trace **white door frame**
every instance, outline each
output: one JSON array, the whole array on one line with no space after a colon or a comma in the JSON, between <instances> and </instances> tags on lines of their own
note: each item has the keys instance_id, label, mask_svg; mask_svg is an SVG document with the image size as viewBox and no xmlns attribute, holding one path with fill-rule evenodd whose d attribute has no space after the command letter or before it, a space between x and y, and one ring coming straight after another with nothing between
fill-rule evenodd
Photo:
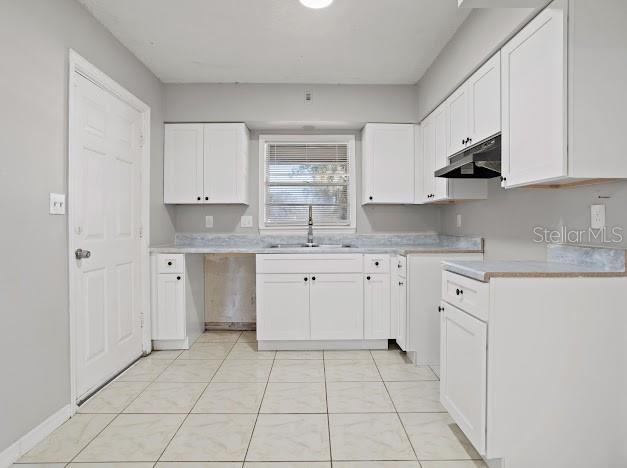
<instances>
[{"instance_id":1,"label":"white door frame","mask_svg":"<svg viewBox=\"0 0 627 468\"><path fill-rule=\"evenodd\" d=\"M150 107L70 48L69 53L68 95L68 216L68 229L69 315L70 349L70 385L72 414L76 413L77 389L77 323L78 313L73 294L77 278L72 268L73 252L78 247L73 244L72 230L75 224L74 219L75 215L70 198L77 188L77 180L78 174L73 171L74 162L78 156L76 149L76 140L78 132L75 119L77 110L75 85L77 76L83 76L98 86L117 97L138 111L142 117L142 154L140 166L141 170L141 225L140 240L141 244L140 259L140 283L142 300L140 313L142 328L142 349L145 354L151 350L150 303L149 247L150 171Z\"/></svg>"}]
</instances>

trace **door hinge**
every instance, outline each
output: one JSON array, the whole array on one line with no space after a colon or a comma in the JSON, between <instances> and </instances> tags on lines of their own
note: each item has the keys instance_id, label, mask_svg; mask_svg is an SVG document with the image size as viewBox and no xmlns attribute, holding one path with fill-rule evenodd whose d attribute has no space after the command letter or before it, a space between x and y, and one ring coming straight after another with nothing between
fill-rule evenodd
<instances>
[{"instance_id":1,"label":"door hinge","mask_svg":"<svg viewBox=\"0 0 627 468\"><path fill-rule=\"evenodd\" d=\"M140 314L140 328L142 328L143 329L145 325L144 314L142 311Z\"/></svg>"},{"instance_id":2,"label":"door hinge","mask_svg":"<svg viewBox=\"0 0 627 468\"><path fill-rule=\"evenodd\" d=\"M142 134L140 134L139 139L140 140L139 145L142 150L144 147L145 142L144 135Z\"/></svg>"},{"instance_id":3,"label":"door hinge","mask_svg":"<svg viewBox=\"0 0 627 468\"><path fill-rule=\"evenodd\" d=\"M138 231L139 239L143 239L143 226L140 226Z\"/></svg>"}]
</instances>

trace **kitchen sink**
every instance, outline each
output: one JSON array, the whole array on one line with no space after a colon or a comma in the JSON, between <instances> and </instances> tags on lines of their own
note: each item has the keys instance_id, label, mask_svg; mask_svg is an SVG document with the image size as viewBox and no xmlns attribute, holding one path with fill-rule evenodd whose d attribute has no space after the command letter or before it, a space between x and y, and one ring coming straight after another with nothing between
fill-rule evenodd
<instances>
[{"instance_id":1,"label":"kitchen sink","mask_svg":"<svg viewBox=\"0 0 627 468\"><path fill-rule=\"evenodd\" d=\"M304 243L302 244L272 244L269 248L284 249L309 248L332 249L337 249L354 248L354 246L347 244L312 244Z\"/></svg>"}]
</instances>

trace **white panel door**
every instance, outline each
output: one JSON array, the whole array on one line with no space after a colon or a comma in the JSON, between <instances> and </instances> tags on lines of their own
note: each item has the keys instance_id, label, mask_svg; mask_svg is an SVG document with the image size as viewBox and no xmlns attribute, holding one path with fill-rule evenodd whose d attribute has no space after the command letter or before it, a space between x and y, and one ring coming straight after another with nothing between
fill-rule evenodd
<instances>
[{"instance_id":1,"label":"white panel door","mask_svg":"<svg viewBox=\"0 0 627 468\"><path fill-rule=\"evenodd\" d=\"M441 367L440 398L442 403L459 426L480 454L485 454L485 448L487 368L487 325L483 322L442 301L443 311L441 315Z\"/></svg>"},{"instance_id":2,"label":"white panel door","mask_svg":"<svg viewBox=\"0 0 627 468\"><path fill-rule=\"evenodd\" d=\"M179 204L191 204L204 202L203 183L203 124L165 124L164 158L164 203Z\"/></svg>"},{"instance_id":3,"label":"white panel door","mask_svg":"<svg viewBox=\"0 0 627 468\"><path fill-rule=\"evenodd\" d=\"M467 145L469 136L468 113L468 89L465 83L459 88L448 98L444 104L448 120L446 144L447 146L446 155L452 155L464 149Z\"/></svg>"},{"instance_id":4,"label":"white panel door","mask_svg":"<svg viewBox=\"0 0 627 468\"><path fill-rule=\"evenodd\" d=\"M204 197L206 202L213 203L246 203L245 197L247 180L246 168L247 148L248 143L244 124L204 124Z\"/></svg>"},{"instance_id":5,"label":"white panel door","mask_svg":"<svg viewBox=\"0 0 627 468\"><path fill-rule=\"evenodd\" d=\"M152 340L184 340L186 335L185 283L184 274L157 274L157 300L156 314L153 318L152 325Z\"/></svg>"},{"instance_id":6,"label":"white panel door","mask_svg":"<svg viewBox=\"0 0 627 468\"><path fill-rule=\"evenodd\" d=\"M266 340L309 340L309 276L304 274L260 274L256 276L257 287L257 339L261 341Z\"/></svg>"},{"instance_id":7,"label":"white panel door","mask_svg":"<svg viewBox=\"0 0 627 468\"><path fill-rule=\"evenodd\" d=\"M414 132L415 124L368 124L364 144L364 203L414 203Z\"/></svg>"},{"instance_id":8,"label":"white panel door","mask_svg":"<svg viewBox=\"0 0 627 468\"><path fill-rule=\"evenodd\" d=\"M310 316L311 340L341 340L364 339L363 274L312 274L310 289Z\"/></svg>"},{"instance_id":9,"label":"white panel door","mask_svg":"<svg viewBox=\"0 0 627 468\"><path fill-rule=\"evenodd\" d=\"M471 139L470 144L477 143L501 131L501 82L500 53L497 53L490 59L476 72L471 77L467 82L468 93L469 125L469 136Z\"/></svg>"},{"instance_id":10,"label":"white panel door","mask_svg":"<svg viewBox=\"0 0 627 468\"><path fill-rule=\"evenodd\" d=\"M556 2L540 13L501 49L502 84L502 162L503 186L509 187L535 183L563 177L567 175L566 134L566 61L565 12L560 6L564 2Z\"/></svg>"},{"instance_id":11,"label":"white panel door","mask_svg":"<svg viewBox=\"0 0 627 468\"><path fill-rule=\"evenodd\" d=\"M79 398L103 383L140 356L142 347L140 265L140 224L141 138L142 118L137 111L85 78L76 75L76 119L73 123L76 133L71 142L72 155L70 172L75 190L70 197L74 226L70 226L71 245L90 252L90 257L71 261L72 298L77 310L76 343L77 394Z\"/></svg>"},{"instance_id":12,"label":"white panel door","mask_svg":"<svg viewBox=\"0 0 627 468\"><path fill-rule=\"evenodd\" d=\"M365 339L387 339L391 337L390 325L391 321L390 312L391 303L390 292L390 274L367 274L364 279L364 335Z\"/></svg>"}]
</instances>

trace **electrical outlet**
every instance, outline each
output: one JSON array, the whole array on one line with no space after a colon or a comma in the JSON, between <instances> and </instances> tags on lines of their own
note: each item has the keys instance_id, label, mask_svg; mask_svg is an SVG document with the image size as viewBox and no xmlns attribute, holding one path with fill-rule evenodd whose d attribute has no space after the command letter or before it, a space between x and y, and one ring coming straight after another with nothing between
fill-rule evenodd
<instances>
[{"instance_id":1,"label":"electrical outlet","mask_svg":"<svg viewBox=\"0 0 627 468\"><path fill-rule=\"evenodd\" d=\"M65 194L49 193L49 214L56 215L65 215Z\"/></svg>"},{"instance_id":2,"label":"electrical outlet","mask_svg":"<svg viewBox=\"0 0 627 468\"><path fill-rule=\"evenodd\" d=\"M240 225L242 228L246 228L254 226L253 225L253 220L252 216L247 215L245 216L241 216L241 221Z\"/></svg>"},{"instance_id":3,"label":"electrical outlet","mask_svg":"<svg viewBox=\"0 0 627 468\"><path fill-rule=\"evenodd\" d=\"M205 219L205 227L208 228L213 228L214 226L214 221L213 216L206 216Z\"/></svg>"},{"instance_id":4,"label":"electrical outlet","mask_svg":"<svg viewBox=\"0 0 627 468\"><path fill-rule=\"evenodd\" d=\"M601 204L596 205L591 205L591 223L590 225L592 229L601 229L605 227L605 205Z\"/></svg>"},{"instance_id":5,"label":"electrical outlet","mask_svg":"<svg viewBox=\"0 0 627 468\"><path fill-rule=\"evenodd\" d=\"M457 228L461 228L462 226L462 216L461 214L457 214L456 217L456 224Z\"/></svg>"}]
</instances>

